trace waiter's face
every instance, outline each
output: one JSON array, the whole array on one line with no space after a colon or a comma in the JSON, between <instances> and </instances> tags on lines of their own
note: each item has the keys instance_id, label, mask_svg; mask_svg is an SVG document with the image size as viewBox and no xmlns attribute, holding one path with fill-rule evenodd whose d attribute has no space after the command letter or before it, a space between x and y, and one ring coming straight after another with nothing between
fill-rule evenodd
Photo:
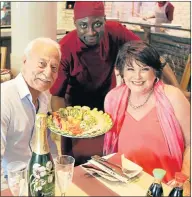
<instances>
[{"instance_id":1,"label":"waiter's face","mask_svg":"<svg viewBox=\"0 0 192 197\"><path fill-rule=\"evenodd\" d=\"M75 24L79 38L88 46L92 46L97 45L100 41L100 40L104 34L105 16L101 17L89 16L91 17L86 17L81 19L77 19L75 22Z\"/></svg>"}]
</instances>

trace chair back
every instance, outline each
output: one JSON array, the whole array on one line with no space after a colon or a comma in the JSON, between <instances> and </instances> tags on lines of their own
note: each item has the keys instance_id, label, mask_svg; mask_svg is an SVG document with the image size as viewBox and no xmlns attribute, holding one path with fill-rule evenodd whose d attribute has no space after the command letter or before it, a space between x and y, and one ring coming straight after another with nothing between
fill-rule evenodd
<instances>
[{"instance_id":1,"label":"chair back","mask_svg":"<svg viewBox=\"0 0 192 197\"><path fill-rule=\"evenodd\" d=\"M1 68L0 66L1 69L5 69L6 67L6 63L7 51L7 47L0 47L0 51L1 63Z\"/></svg>"},{"instance_id":2,"label":"chair back","mask_svg":"<svg viewBox=\"0 0 192 197\"><path fill-rule=\"evenodd\" d=\"M187 90L187 89L191 75L191 55L189 54L187 62L184 70L180 84L181 89L183 90Z\"/></svg>"}]
</instances>

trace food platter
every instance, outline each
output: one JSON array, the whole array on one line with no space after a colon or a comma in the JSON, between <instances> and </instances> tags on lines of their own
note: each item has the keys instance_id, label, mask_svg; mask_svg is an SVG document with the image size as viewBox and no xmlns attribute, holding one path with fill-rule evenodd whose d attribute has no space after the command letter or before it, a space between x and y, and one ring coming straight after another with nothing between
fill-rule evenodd
<instances>
[{"instance_id":1,"label":"food platter","mask_svg":"<svg viewBox=\"0 0 192 197\"><path fill-rule=\"evenodd\" d=\"M81 107L82 106L69 106L65 108L60 108L57 112L53 112L49 117L48 115L48 128L53 132L59 135L66 136L64 137L79 138L91 138L96 137L102 135L110 130L113 124L110 116L102 111L98 111L97 107L91 110L89 107L85 106Z\"/></svg>"}]
</instances>

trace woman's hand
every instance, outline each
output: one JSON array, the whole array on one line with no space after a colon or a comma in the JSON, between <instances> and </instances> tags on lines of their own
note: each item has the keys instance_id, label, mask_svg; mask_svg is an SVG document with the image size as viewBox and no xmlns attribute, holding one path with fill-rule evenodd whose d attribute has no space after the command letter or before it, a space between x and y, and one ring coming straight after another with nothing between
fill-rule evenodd
<instances>
[{"instance_id":1,"label":"woman's hand","mask_svg":"<svg viewBox=\"0 0 192 197\"><path fill-rule=\"evenodd\" d=\"M185 96L189 101L190 103L191 97L191 92L183 91L183 92Z\"/></svg>"},{"instance_id":2,"label":"woman's hand","mask_svg":"<svg viewBox=\"0 0 192 197\"><path fill-rule=\"evenodd\" d=\"M191 191L190 186L191 184L188 178L187 182L186 180L183 186L183 196L191 196ZM167 183L167 185L173 188L174 187L176 183L175 179L173 179Z\"/></svg>"},{"instance_id":3,"label":"woman's hand","mask_svg":"<svg viewBox=\"0 0 192 197\"><path fill-rule=\"evenodd\" d=\"M183 186L183 196L191 196L191 184L189 179L186 181L185 182Z\"/></svg>"}]
</instances>

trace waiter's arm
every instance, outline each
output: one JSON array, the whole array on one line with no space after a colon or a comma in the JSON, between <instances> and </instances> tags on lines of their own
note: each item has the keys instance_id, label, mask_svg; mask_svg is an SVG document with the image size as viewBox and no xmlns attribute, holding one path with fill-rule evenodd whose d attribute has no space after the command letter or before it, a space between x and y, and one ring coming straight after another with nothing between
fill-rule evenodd
<instances>
[{"instance_id":1,"label":"waiter's arm","mask_svg":"<svg viewBox=\"0 0 192 197\"><path fill-rule=\"evenodd\" d=\"M174 10L174 6L169 2L168 6L166 7L166 11L167 19L171 22L173 19Z\"/></svg>"},{"instance_id":2,"label":"waiter's arm","mask_svg":"<svg viewBox=\"0 0 192 197\"><path fill-rule=\"evenodd\" d=\"M57 96L52 96L51 101L51 105L52 111L57 111L60 109L58 108L62 108L66 107L66 103L64 98Z\"/></svg>"}]
</instances>

